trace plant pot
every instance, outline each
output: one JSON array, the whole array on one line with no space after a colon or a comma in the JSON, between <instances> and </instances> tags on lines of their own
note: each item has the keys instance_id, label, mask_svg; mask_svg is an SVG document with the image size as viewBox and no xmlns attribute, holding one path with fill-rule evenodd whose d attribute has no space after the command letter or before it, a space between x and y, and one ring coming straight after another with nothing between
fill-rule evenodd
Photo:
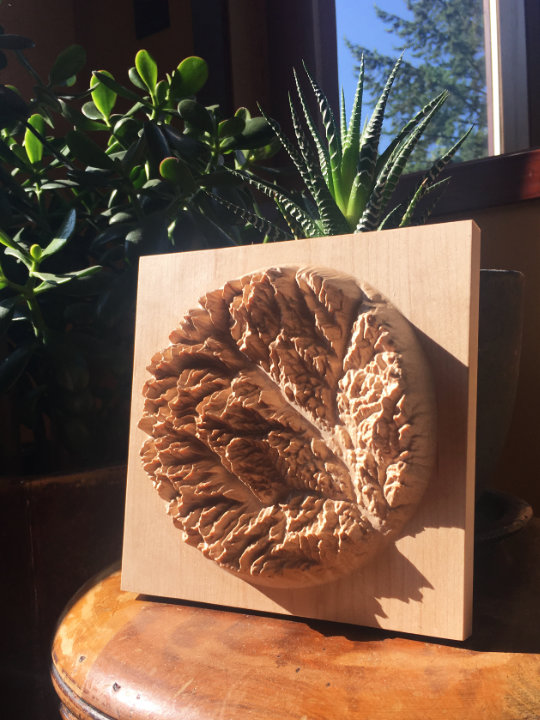
<instances>
[{"instance_id":1,"label":"plant pot","mask_svg":"<svg viewBox=\"0 0 540 720\"><path fill-rule=\"evenodd\" d=\"M476 477L477 499L488 488L502 450L511 422L515 400L519 371L523 321L523 299L524 277L522 273L512 270L489 270L480 270L479 332L477 408Z\"/></svg>"},{"instance_id":2,"label":"plant pot","mask_svg":"<svg viewBox=\"0 0 540 720\"><path fill-rule=\"evenodd\" d=\"M477 405L476 478L476 540L495 538L507 533L507 527L514 531L527 522L530 512L524 501L490 490L490 484L503 449L512 418L518 381L523 321L523 300L524 278L522 273L512 270L481 270L480 278L479 335Z\"/></svg>"},{"instance_id":3,"label":"plant pot","mask_svg":"<svg viewBox=\"0 0 540 720\"><path fill-rule=\"evenodd\" d=\"M2 705L8 717L54 719L58 718L57 703L48 675L50 656L49 650L56 623L64 607L83 582L118 559L121 551L125 486L125 467L111 467L77 474L39 478L0 479L0 543L3 566L0 608L3 621L1 663Z\"/></svg>"}]
</instances>

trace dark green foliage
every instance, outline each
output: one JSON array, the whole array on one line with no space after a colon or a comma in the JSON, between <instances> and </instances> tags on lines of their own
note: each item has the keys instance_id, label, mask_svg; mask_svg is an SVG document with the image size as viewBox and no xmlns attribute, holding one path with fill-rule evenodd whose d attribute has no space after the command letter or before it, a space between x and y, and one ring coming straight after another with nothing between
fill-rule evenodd
<instances>
[{"instance_id":1,"label":"dark green foliage","mask_svg":"<svg viewBox=\"0 0 540 720\"><path fill-rule=\"evenodd\" d=\"M209 248L261 240L257 230L266 228L247 189L225 168L247 169L275 152L268 122L242 108L231 118L223 117L218 106L203 107L194 96L205 84L209 70L203 58L189 57L160 79L158 65L146 50L138 51L126 86L104 70L93 72L86 92L69 91L86 60L83 48L74 45L61 52L44 81L21 52L33 44L26 39L0 34L0 48L10 60L16 58L36 82L33 97L24 100L15 89L0 86L0 397L7 398L24 446L26 437L37 469L125 460L137 268L140 254ZM4 468L9 468L9 455L19 450L3 437L0 443ZM225 208L228 202L244 208L241 222Z\"/></svg>"},{"instance_id":2,"label":"dark green foliage","mask_svg":"<svg viewBox=\"0 0 540 720\"><path fill-rule=\"evenodd\" d=\"M423 169L433 162L442 149L454 143L473 125L473 131L457 155L458 160L467 160L481 157L487 153L487 123L484 50L483 0L403 0L410 20L388 13L376 6L376 14L396 39L395 51L405 53L405 58L387 104L386 115L388 122L386 133L395 134L412 113L424 106L441 88L445 88L449 94L444 106L427 128L407 166L408 171ZM347 42L358 61L364 56L366 77L369 81L370 95L374 100L381 94L388 75L394 64L394 58Z\"/></svg>"}]
</instances>

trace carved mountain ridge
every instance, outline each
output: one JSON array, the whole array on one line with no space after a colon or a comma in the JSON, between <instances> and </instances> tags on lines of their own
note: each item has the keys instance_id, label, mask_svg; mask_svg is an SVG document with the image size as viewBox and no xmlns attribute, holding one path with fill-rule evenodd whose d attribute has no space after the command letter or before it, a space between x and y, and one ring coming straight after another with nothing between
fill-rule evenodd
<instances>
[{"instance_id":1,"label":"carved mountain ridge","mask_svg":"<svg viewBox=\"0 0 540 720\"><path fill-rule=\"evenodd\" d=\"M154 356L148 369L152 376L144 386L145 410L139 426L150 436L141 450L144 465L160 495L169 502L169 512L187 541L224 568L256 583L290 587L325 582L346 574L374 555L388 538L395 536L418 503L430 475L434 452L434 410L428 369L410 326L388 302L367 285L360 286L353 278L323 268L273 268L252 273L205 295L170 336L171 345Z\"/></svg>"}]
</instances>

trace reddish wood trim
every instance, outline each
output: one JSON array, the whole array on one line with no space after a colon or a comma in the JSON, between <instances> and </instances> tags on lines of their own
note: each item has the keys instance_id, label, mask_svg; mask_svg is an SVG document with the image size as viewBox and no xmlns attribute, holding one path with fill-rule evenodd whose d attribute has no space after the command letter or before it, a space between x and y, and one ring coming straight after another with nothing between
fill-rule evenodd
<instances>
[{"instance_id":1,"label":"reddish wood trim","mask_svg":"<svg viewBox=\"0 0 540 720\"><path fill-rule=\"evenodd\" d=\"M540 148L516 153L491 157L453 165L444 173L444 177L452 177L436 206L434 217L519 202L540 197ZM398 186L397 196L407 195L419 181L422 173L413 173L403 177Z\"/></svg>"}]
</instances>

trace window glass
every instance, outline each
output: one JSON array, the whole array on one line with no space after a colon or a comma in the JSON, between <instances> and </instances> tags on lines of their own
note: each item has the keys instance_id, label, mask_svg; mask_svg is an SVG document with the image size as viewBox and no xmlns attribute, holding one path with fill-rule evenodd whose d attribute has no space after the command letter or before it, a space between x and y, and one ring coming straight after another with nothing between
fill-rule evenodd
<instances>
[{"instance_id":1,"label":"window glass","mask_svg":"<svg viewBox=\"0 0 540 720\"><path fill-rule=\"evenodd\" d=\"M433 120L415 151L407 168L410 172L423 168L453 144L472 126L473 130L455 158L462 161L483 157L488 153L487 102L484 42L483 0L374 0L336 0L339 80L344 90L348 113L352 105L358 73L360 55L365 54L364 118L367 119L397 58L403 53L402 64L388 100L384 127L387 139L396 132L423 106L443 90L449 90L449 95L442 109Z\"/></svg>"}]
</instances>

